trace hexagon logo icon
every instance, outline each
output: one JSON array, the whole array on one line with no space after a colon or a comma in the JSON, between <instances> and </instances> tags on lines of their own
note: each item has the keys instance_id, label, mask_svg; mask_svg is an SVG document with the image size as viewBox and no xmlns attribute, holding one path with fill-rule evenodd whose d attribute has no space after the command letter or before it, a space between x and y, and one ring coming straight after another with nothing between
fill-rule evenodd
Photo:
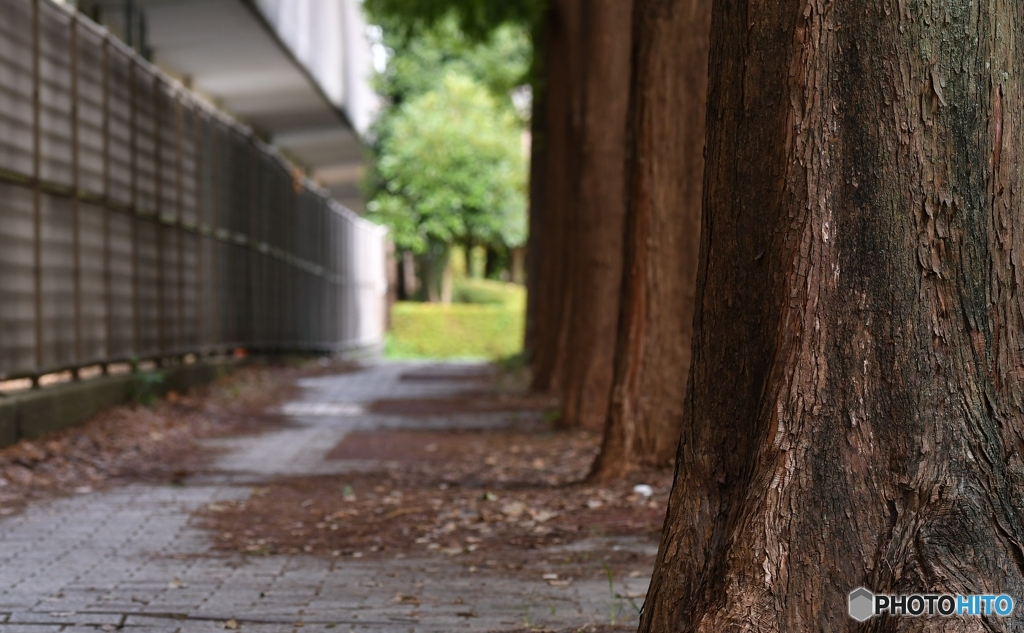
<instances>
[{"instance_id":1,"label":"hexagon logo icon","mask_svg":"<svg viewBox=\"0 0 1024 633\"><path fill-rule=\"evenodd\" d=\"M873 616L873 609L874 597L873 593L862 587L860 587L850 592L849 597L848 610L851 617L859 622L863 622Z\"/></svg>"}]
</instances>

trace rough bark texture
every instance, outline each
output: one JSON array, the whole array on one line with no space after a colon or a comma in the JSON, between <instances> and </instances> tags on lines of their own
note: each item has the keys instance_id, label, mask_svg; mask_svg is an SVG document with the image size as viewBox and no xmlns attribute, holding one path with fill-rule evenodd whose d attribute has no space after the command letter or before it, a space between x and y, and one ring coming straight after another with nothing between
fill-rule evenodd
<instances>
[{"instance_id":1,"label":"rough bark texture","mask_svg":"<svg viewBox=\"0 0 1024 633\"><path fill-rule=\"evenodd\" d=\"M711 42L707 166L693 358L677 472L658 564L642 619L641 631L944 631L1022 630L1024 608L1009 618L890 617L858 625L846 615L847 592L860 585L879 592L1005 593L1024 597L1024 483L1022 399L1024 328L1019 267L1024 256L1022 192L1022 3L999 0L820 2L801 0L724 0L715 4Z\"/></svg>"},{"instance_id":2,"label":"rough bark texture","mask_svg":"<svg viewBox=\"0 0 1024 633\"><path fill-rule=\"evenodd\" d=\"M571 252L570 237L573 233L576 206L575 191L579 142L579 89L582 59L580 15L582 0L551 0L546 20L543 70L545 126L542 200L539 216L531 221L531 245L538 258L533 289L534 308L530 347L534 391L553 392L560 389L571 297L568 270Z\"/></svg>"},{"instance_id":3,"label":"rough bark texture","mask_svg":"<svg viewBox=\"0 0 1024 633\"><path fill-rule=\"evenodd\" d=\"M576 184L576 219L573 232L564 244L570 256L571 304L565 362L563 397L563 425L601 429L606 417L612 380L621 285L625 218L625 153L631 70L632 0L590 0L583 4L582 20L585 61L582 78L579 174Z\"/></svg>"},{"instance_id":4,"label":"rough bark texture","mask_svg":"<svg viewBox=\"0 0 1024 633\"><path fill-rule=\"evenodd\" d=\"M619 477L636 465L670 465L678 445L689 365L700 232L701 201L711 0L636 0L634 11L634 49L628 161L628 193L625 262L614 383L602 450L594 466L593 476L604 480Z\"/></svg>"}]
</instances>

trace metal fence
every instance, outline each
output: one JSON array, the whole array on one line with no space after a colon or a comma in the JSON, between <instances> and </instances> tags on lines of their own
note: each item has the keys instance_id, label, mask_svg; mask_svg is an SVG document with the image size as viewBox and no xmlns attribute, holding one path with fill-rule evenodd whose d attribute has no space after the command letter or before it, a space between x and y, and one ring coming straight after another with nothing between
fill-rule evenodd
<instances>
[{"instance_id":1,"label":"metal fence","mask_svg":"<svg viewBox=\"0 0 1024 633\"><path fill-rule=\"evenodd\" d=\"M0 0L0 379L33 376L82 366L244 348L256 350L339 350L373 344L382 340L386 308L385 231L355 216L301 179L285 160L244 127L204 103L93 23L51 0Z\"/></svg>"}]
</instances>

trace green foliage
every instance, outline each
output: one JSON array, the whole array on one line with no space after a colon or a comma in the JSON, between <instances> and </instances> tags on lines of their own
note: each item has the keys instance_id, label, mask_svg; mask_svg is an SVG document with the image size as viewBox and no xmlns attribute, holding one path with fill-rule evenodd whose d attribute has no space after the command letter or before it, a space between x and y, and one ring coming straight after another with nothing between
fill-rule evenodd
<instances>
[{"instance_id":1,"label":"green foliage","mask_svg":"<svg viewBox=\"0 0 1024 633\"><path fill-rule=\"evenodd\" d=\"M521 285L490 280L470 278L455 279L453 286L453 302L460 303L496 305L516 305L525 301L523 296L525 289Z\"/></svg>"},{"instance_id":2,"label":"green foliage","mask_svg":"<svg viewBox=\"0 0 1024 633\"><path fill-rule=\"evenodd\" d=\"M625 608L623 600L627 600L639 616L642 612L641 607L637 605L632 597L622 595L615 591L614 584L613 570L606 561L603 564L609 588L609 624L614 627L617 623Z\"/></svg>"},{"instance_id":3,"label":"green foliage","mask_svg":"<svg viewBox=\"0 0 1024 633\"><path fill-rule=\"evenodd\" d=\"M467 37L453 19L446 19L412 37L401 37L394 35L401 30L393 19L384 19L384 44L393 52L386 71L377 80L377 91L396 106L441 86L446 76L453 73L471 78L488 89L500 107L511 107L510 95L515 88L525 84L531 61L532 49L528 35L520 26L508 25L497 27L484 42Z\"/></svg>"},{"instance_id":4,"label":"green foliage","mask_svg":"<svg viewBox=\"0 0 1024 633\"><path fill-rule=\"evenodd\" d=\"M541 5L534 0L498 3L461 0L421 1L368 0L365 6L372 21L380 26L390 60L376 87L389 103L374 129L373 164L366 181L369 218L389 226L398 249L416 252L425 288L432 290L430 296L439 295L440 279L451 247L461 244L483 246L502 252L526 242L526 159L523 155L522 138L526 115L517 111L512 95L527 83L533 54L528 13Z\"/></svg>"},{"instance_id":5,"label":"green foliage","mask_svg":"<svg viewBox=\"0 0 1024 633\"><path fill-rule=\"evenodd\" d=\"M403 24L407 33L412 33L429 28L445 18L454 17L462 31L477 39L486 37L499 27L510 23L530 27L538 23L547 5L547 0L365 0L364 7L374 19L390 18Z\"/></svg>"},{"instance_id":6,"label":"green foliage","mask_svg":"<svg viewBox=\"0 0 1024 633\"><path fill-rule=\"evenodd\" d=\"M135 403L150 406L156 403L160 395L161 389L165 380L165 376L162 372L156 371L146 371L133 374L129 387L129 399Z\"/></svg>"},{"instance_id":7,"label":"green foliage","mask_svg":"<svg viewBox=\"0 0 1024 633\"><path fill-rule=\"evenodd\" d=\"M519 292L512 300L504 303L472 304L453 304L449 305L403 302L395 305L392 312L393 327L387 345L387 356L394 358L474 358L497 359L509 357L521 352L525 325L525 292Z\"/></svg>"},{"instance_id":8,"label":"green foliage","mask_svg":"<svg viewBox=\"0 0 1024 633\"><path fill-rule=\"evenodd\" d=\"M526 232L525 205L526 167L521 144L521 125L509 110L499 107L489 92L471 78L452 72L444 77L441 86L402 105L387 125L386 133L380 141L376 171L377 190L369 205L370 217L390 227L398 248L424 253L431 244L461 242L523 244Z\"/></svg>"}]
</instances>

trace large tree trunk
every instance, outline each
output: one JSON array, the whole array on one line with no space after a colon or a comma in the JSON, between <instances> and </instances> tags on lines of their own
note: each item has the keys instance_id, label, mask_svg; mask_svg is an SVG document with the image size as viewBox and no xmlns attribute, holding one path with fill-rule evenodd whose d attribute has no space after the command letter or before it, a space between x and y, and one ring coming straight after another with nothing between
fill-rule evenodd
<instances>
[{"instance_id":1,"label":"large tree trunk","mask_svg":"<svg viewBox=\"0 0 1024 633\"><path fill-rule=\"evenodd\" d=\"M553 392L561 387L569 319L571 294L568 272L571 261L571 238L574 232L580 117L580 80L582 72L581 19L581 0L552 0L546 17L543 73L545 118L544 151L540 216L531 221L531 245L539 259L536 266L530 347L534 391Z\"/></svg>"},{"instance_id":2,"label":"large tree trunk","mask_svg":"<svg viewBox=\"0 0 1024 633\"><path fill-rule=\"evenodd\" d=\"M568 315L568 324L563 393L563 425L569 427L580 426L598 429L604 424L612 381L621 284L625 219L625 153L631 70L632 0L591 0L582 4L583 44L586 63L583 68L579 176L576 182L576 220L573 232L563 244L572 259L570 267L571 311Z\"/></svg>"},{"instance_id":3,"label":"large tree trunk","mask_svg":"<svg viewBox=\"0 0 1024 633\"><path fill-rule=\"evenodd\" d=\"M724 0L715 4L711 41L707 167L693 356L677 473L656 571L643 613L641 631L954 631L1021 630L1024 611L1018 607L1011 618L889 618L858 626L846 613L847 593L860 585L884 593L943 592L1024 594L1024 459L1024 372L1020 266L1024 244L1021 41L1024 4L1004 1L813 3L802 0Z\"/></svg>"},{"instance_id":4,"label":"large tree trunk","mask_svg":"<svg viewBox=\"0 0 1024 633\"><path fill-rule=\"evenodd\" d=\"M544 319L543 306L540 300L546 293L545 288L548 280L543 271L543 263L549 247L545 239L545 185L547 173L548 127L546 70L548 66L546 37L551 11L549 10L542 21L535 26L532 34L533 50L533 102L531 115L529 197L528 219L529 230L525 256L525 282L527 286L527 299L524 352L531 363L535 360L539 326L538 319Z\"/></svg>"},{"instance_id":5,"label":"large tree trunk","mask_svg":"<svg viewBox=\"0 0 1024 633\"><path fill-rule=\"evenodd\" d=\"M635 0L633 69L628 160L628 199L624 277L613 390L602 449L592 472L597 479L618 478L637 465L665 465L671 463L678 444L689 364L700 232L700 224L711 0Z\"/></svg>"}]
</instances>

